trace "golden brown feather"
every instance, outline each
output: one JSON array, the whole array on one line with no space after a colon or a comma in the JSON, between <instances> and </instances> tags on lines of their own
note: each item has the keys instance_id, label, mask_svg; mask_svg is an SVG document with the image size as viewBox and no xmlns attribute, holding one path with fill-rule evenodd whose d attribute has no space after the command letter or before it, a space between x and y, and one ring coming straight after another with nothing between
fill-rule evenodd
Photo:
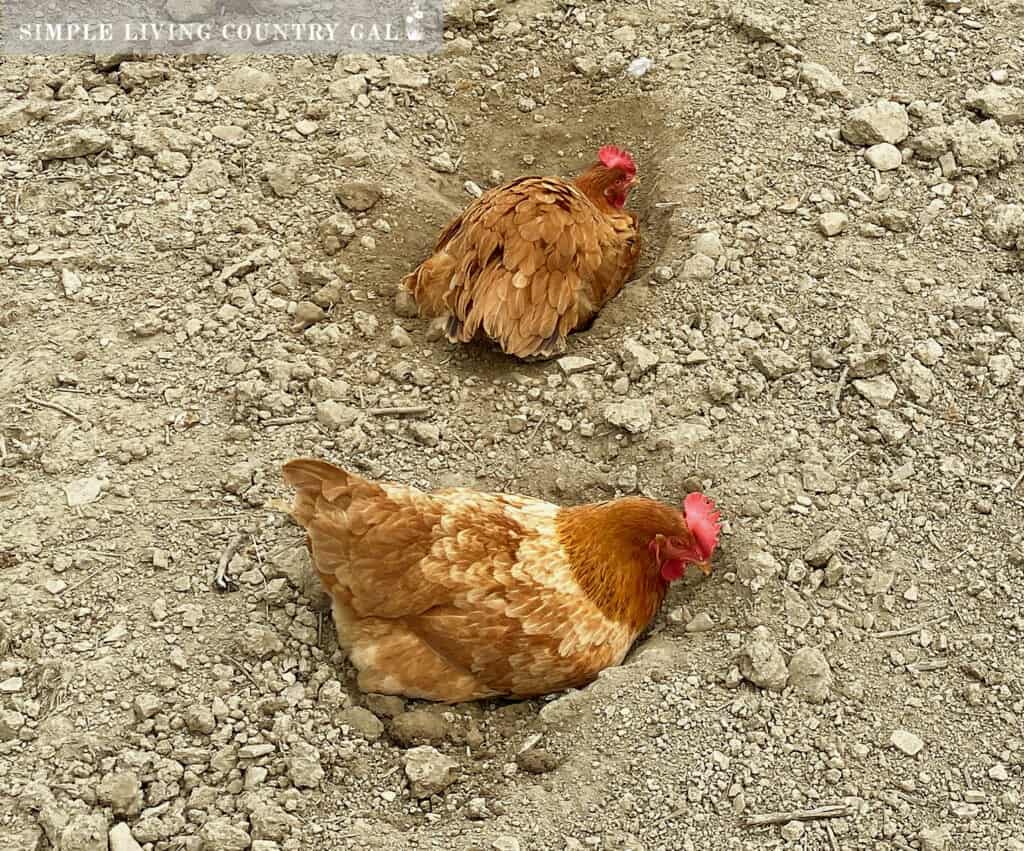
<instances>
[{"instance_id":1,"label":"golden brown feather","mask_svg":"<svg viewBox=\"0 0 1024 851\"><path fill-rule=\"evenodd\" d=\"M296 458L283 466L285 480L297 490L290 514L306 529L314 567L331 599L339 640L357 669L362 690L450 702L503 695L524 697L584 685L606 666L618 664L659 608L668 586L650 542L671 535L682 545L694 542L681 511L639 496L567 509L526 497L455 488L428 494L402 485L372 482L322 461Z\"/></svg>"},{"instance_id":2,"label":"golden brown feather","mask_svg":"<svg viewBox=\"0 0 1024 851\"><path fill-rule=\"evenodd\" d=\"M484 193L444 228L432 254L402 281L413 295L423 316L448 316L449 340L467 343L481 334L497 342L506 353L523 358L534 356L548 357L566 351L568 334L585 326L617 294L633 272L641 250L637 216L610 203L606 192L622 175L599 161L573 182L547 177L524 177Z\"/></svg>"}]
</instances>

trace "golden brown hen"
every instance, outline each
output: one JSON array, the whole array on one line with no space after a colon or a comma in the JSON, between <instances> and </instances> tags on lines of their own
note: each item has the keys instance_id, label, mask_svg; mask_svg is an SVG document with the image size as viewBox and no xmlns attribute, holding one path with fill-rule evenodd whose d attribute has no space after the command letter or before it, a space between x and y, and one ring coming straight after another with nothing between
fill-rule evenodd
<instances>
[{"instance_id":1,"label":"golden brown hen","mask_svg":"<svg viewBox=\"0 0 1024 851\"><path fill-rule=\"evenodd\" d=\"M630 153L613 146L601 147L597 162L572 182L550 177L524 177L486 192L447 225L436 244L434 253L402 281L413 295L423 316L447 316L446 335L451 342L469 342L480 334L497 342L506 353L522 358L534 356L548 357L565 351L567 334L588 326L601 308L622 289L635 267L641 249L637 215L623 208L629 192L636 182L636 166Z\"/></svg>"},{"instance_id":2,"label":"golden brown hen","mask_svg":"<svg viewBox=\"0 0 1024 851\"><path fill-rule=\"evenodd\" d=\"M700 493L691 493L680 508L638 496L567 508L524 496L451 489L430 493L397 484L372 482L320 460L294 459L284 466L284 479L298 490L290 514L306 529L313 563L331 600L340 644L347 649L363 690L448 702L457 702L502 695L526 697L586 684L605 667L619 664L660 607L670 583L681 578L690 564L708 573L720 532L719 514L713 503Z\"/></svg>"}]
</instances>

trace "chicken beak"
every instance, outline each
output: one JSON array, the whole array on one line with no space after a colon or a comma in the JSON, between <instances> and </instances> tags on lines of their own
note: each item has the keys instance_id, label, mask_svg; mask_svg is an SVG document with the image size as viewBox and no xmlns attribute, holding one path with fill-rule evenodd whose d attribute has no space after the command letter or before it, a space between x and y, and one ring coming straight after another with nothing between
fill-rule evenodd
<instances>
[{"instance_id":1,"label":"chicken beak","mask_svg":"<svg viewBox=\"0 0 1024 851\"><path fill-rule=\"evenodd\" d=\"M710 576L712 571L711 565L709 561L703 561L693 564L706 576Z\"/></svg>"}]
</instances>

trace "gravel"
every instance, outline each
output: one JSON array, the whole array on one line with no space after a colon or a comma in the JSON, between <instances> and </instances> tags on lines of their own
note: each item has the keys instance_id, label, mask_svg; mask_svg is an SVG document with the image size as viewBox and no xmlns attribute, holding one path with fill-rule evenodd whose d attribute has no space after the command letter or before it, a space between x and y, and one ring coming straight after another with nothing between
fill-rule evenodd
<instances>
[{"instance_id":1,"label":"gravel","mask_svg":"<svg viewBox=\"0 0 1024 851\"><path fill-rule=\"evenodd\" d=\"M0 702L0 847L218 850L761 847L1022 849L1020 699L1024 322L1020 76L1012 4L865 8L852 2L694 5L681 28L673 6L448 3L446 51L435 56L9 56L0 74ZM634 652L590 686L542 700L439 707L359 691L300 533L270 507L284 495L278 465L298 454L331 458L366 475L430 488L466 485L575 503L643 492L678 504L691 489L713 495L727 523L712 577L688 572ZM486 189L523 174L574 174L602 143L628 146L644 181L631 197L644 237L637 277L555 361L511 362L483 344L452 346L398 289L398 280L427 254L449 217ZM173 0L167 13L186 20L201 0ZM773 824L745 828L746 818L772 812ZM831 804L846 814L825 820L812 813Z\"/></svg>"}]
</instances>

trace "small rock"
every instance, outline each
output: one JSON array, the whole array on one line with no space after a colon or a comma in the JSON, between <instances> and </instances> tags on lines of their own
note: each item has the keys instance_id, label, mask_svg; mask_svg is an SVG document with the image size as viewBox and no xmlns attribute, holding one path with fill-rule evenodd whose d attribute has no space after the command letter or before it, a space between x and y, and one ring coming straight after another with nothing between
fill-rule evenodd
<instances>
[{"instance_id":1,"label":"small rock","mask_svg":"<svg viewBox=\"0 0 1024 851\"><path fill-rule=\"evenodd\" d=\"M889 143L880 143L865 149L865 158L870 165L879 171L890 171L898 169L902 163L902 155L897 147Z\"/></svg>"},{"instance_id":2,"label":"small rock","mask_svg":"<svg viewBox=\"0 0 1024 851\"><path fill-rule=\"evenodd\" d=\"M60 841L59 846L62 851L108 851L108 824L106 819L101 813L90 813L73 817L60 834Z\"/></svg>"},{"instance_id":3,"label":"small rock","mask_svg":"<svg viewBox=\"0 0 1024 851\"><path fill-rule=\"evenodd\" d=\"M820 215L818 221L818 228L821 233L827 237L833 237L838 235L845 231L849 222L848 216L842 212L832 211Z\"/></svg>"},{"instance_id":4,"label":"small rock","mask_svg":"<svg viewBox=\"0 0 1024 851\"><path fill-rule=\"evenodd\" d=\"M531 748L517 756L516 763L521 770L529 774L540 775L553 771L563 762L550 752L542 748Z\"/></svg>"},{"instance_id":5,"label":"small rock","mask_svg":"<svg viewBox=\"0 0 1024 851\"><path fill-rule=\"evenodd\" d=\"M805 490L812 493L834 493L837 488L836 478L821 465L809 464L802 470L802 483Z\"/></svg>"},{"instance_id":6,"label":"small rock","mask_svg":"<svg viewBox=\"0 0 1024 851\"><path fill-rule=\"evenodd\" d=\"M852 384L859 394L865 398L874 408L888 408L894 400L898 391L896 384L888 376L884 375L875 378L854 380Z\"/></svg>"},{"instance_id":7,"label":"small rock","mask_svg":"<svg viewBox=\"0 0 1024 851\"><path fill-rule=\"evenodd\" d=\"M432 447L438 445L440 441L440 431L439 427L431 423L419 421L414 421L409 424L408 431L419 444Z\"/></svg>"},{"instance_id":8,"label":"small rock","mask_svg":"<svg viewBox=\"0 0 1024 851\"><path fill-rule=\"evenodd\" d=\"M219 80L217 87L221 92L229 96L240 98L248 102L257 101L269 95L276 85L276 79L271 73L244 65L237 68Z\"/></svg>"},{"instance_id":9,"label":"small rock","mask_svg":"<svg viewBox=\"0 0 1024 851\"><path fill-rule=\"evenodd\" d=\"M115 816L136 816L141 810L143 801L141 782L135 774L129 771L119 771L105 775L96 788L97 799L101 802L110 806Z\"/></svg>"},{"instance_id":10,"label":"small rock","mask_svg":"<svg viewBox=\"0 0 1024 851\"><path fill-rule=\"evenodd\" d=\"M334 719L339 726L348 726L363 739L373 742L379 740L384 731L384 724L370 711L362 707L351 707L338 714Z\"/></svg>"},{"instance_id":11,"label":"small rock","mask_svg":"<svg viewBox=\"0 0 1024 851\"><path fill-rule=\"evenodd\" d=\"M9 741L17 738L21 729L25 726L26 718L22 713L14 710L0 710L0 742Z\"/></svg>"},{"instance_id":12,"label":"small rock","mask_svg":"<svg viewBox=\"0 0 1024 851\"><path fill-rule=\"evenodd\" d=\"M708 631L714 628L715 624L713 620L709 614L705 612L699 612L684 626L687 633L699 633Z\"/></svg>"},{"instance_id":13,"label":"small rock","mask_svg":"<svg viewBox=\"0 0 1024 851\"><path fill-rule=\"evenodd\" d=\"M454 782L458 764L429 745L423 745L407 750L403 756L403 764L405 773L410 782L410 788L413 795L418 798L424 798L441 793Z\"/></svg>"},{"instance_id":14,"label":"small rock","mask_svg":"<svg viewBox=\"0 0 1024 851\"><path fill-rule=\"evenodd\" d=\"M107 133L97 128L82 127L73 130L55 139L39 150L39 157L44 160L69 159L91 155L110 148L112 140Z\"/></svg>"},{"instance_id":15,"label":"small rock","mask_svg":"<svg viewBox=\"0 0 1024 851\"><path fill-rule=\"evenodd\" d=\"M155 163L158 169L173 177L183 177L187 175L190 169L190 163L186 155L179 152L167 150L163 150L158 153L155 159Z\"/></svg>"},{"instance_id":16,"label":"small rock","mask_svg":"<svg viewBox=\"0 0 1024 851\"><path fill-rule=\"evenodd\" d=\"M188 707L184 714L184 718L186 725L191 732L202 735L208 735L212 733L216 727L216 721L212 710L206 706L193 704Z\"/></svg>"},{"instance_id":17,"label":"small rock","mask_svg":"<svg viewBox=\"0 0 1024 851\"><path fill-rule=\"evenodd\" d=\"M892 361L890 353L884 350L877 350L865 352L855 352L850 355L848 360L849 372L849 378L854 379L869 378L877 376L889 371L892 367Z\"/></svg>"},{"instance_id":18,"label":"small rock","mask_svg":"<svg viewBox=\"0 0 1024 851\"><path fill-rule=\"evenodd\" d=\"M133 835L131 830L126 823L120 822L111 829L108 836L109 846L109 851L142 851L142 846L138 843Z\"/></svg>"},{"instance_id":19,"label":"small rock","mask_svg":"<svg viewBox=\"0 0 1024 851\"><path fill-rule=\"evenodd\" d=\"M245 830L235 824L229 817L219 816L210 819L204 823L198 834L201 841L200 851L245 851L251 846L251 838Z\"/></svg>"},{"instance_id":20,"label":"small rock","mask_svg":"<svg viewBox=\"0 0 1024 851\"><path fill-rule=\"evenodd\" d=\"M296 160L285 163L267 163L264 168L264 174L269 185L274 194L279 197L292 197L298 194L302 187L300 180L300 165Z\"/></svg>"},{"instance_id":21,"label":"small rock","mask_svg":"<svg viewBox=\"0 0 1024 851\"><path fill-rule=\"evenodd\" d=\"M759 348L751 351L748 356L751 363L757 370L769 380L773 381L799 370L799 363L790 355L784 351L772 348L764 349Z\"/></svg>"},{"instance_id":22,"label":"small rock","mask_svg":"<svg viewBox=\"0 0 1024 851\"><path fill-rule=\"evenodd\" d=\"M584 357L571 355L559 358L557 364L564 374L568 376L576 374L593 369L596 365L595 361Z\"/></svg>"},{"instance_id":23,"label":"small rock","mask_svg":"<svg viewBox=\"0 0 1024 851\"><path fill-rule=\"evenodd\" d=\"M69 298L81 291L82 287L82 282L77 273L70 269L65 268L61 270L61 281L64 295Z\"/></svg>"},{"instance_id":24,"label":"small rock","mask_svg":"<svg viewBox=\"0 0 1024 851\"><path fill-rule=\"evenodd\" d=\"M607 422L632 434L637 434L645 432L650 429L653 419L651 409L648 403L642 400L634 399L630 399L606 405L603 410L603 416Z\"/></svg>"},{"instance_id":25,"label":"small rock","mask_svg":"<svg viewBox=\"0 0 1024 851\"><path fill-rule=\"evenodd\" d=\"M349 214L339 211L320 223L318 227L318 236L327 254L335 254L342 248L348 245L355 233L355 226Z\"/></svg>"},{"instance_id":26,"label":"small rock","mask_svg":"<svg viewBox=\"0 0 1024 851\"><path fill-rule=\"evenodd\" d=\"M998 782L1008 782L1010 779L1010 775L1006 766L1002 763L997 763L987 771L988 775L992 780Z\"/></svg>"},{"instance_id":27,"label":"small rock","mask_svg":"<svg viewBox=\"0 0 1024 851\"><path fill-rule=\"evenodd\" d=\"M839 77L830 69L822 64L811 62L802 62L799 67L799 78L801 82L806 82L816 96L843 97L847 96L847 90Z\"/></svg>"},{"instance_id":28,"label":"small rock","mask_svg":"<svg viewBox=\"0 0 1024 851\"><path fill-rule=\"evenodd\" d=\"M693 249L696 254L700 254L715 260L722 256L724 250L721 241L720 233L716 231L709 231L698 234L693 241Z\"/></svg>"},{"instance_id":29,"label":"small rock","mask_svg":"<svg viewBox=\"0 0 1024 851\"><path fill-rule=\"evenodd\" d=\"M909 397L916 402L926 405L930 402L934 394L935 376L920 358L907 356L895 372L896 378L900 386ZM930 359L932 351L928 348L921 350L925 357Z\"/></svg>"},{"instance_id":30,"label":"small rock","mask_svg":"<svg viewBox=\"0 0 1024 851\"><path fill-rule=\"evenodd\" d=\"M944 825L936 827L929 827L923 828L918 832L917 837L921 851L945 851L952 840L952 835L948 826Z\"/></svg>"},{"instance_id":31,"label":"small rock","mask_svg":"<svg viewBox=\"0 0 1024 851\"><path fill-rule=\"evenodd\" d=\"M994 84L989 84L978 90L968 90L965 105L1004 126L1024 124L1024 90L1014 86L1002 86Z\"/></svg>"},{"instance_id":32,"label":"small rock","mask_svg":"<svg viewBox=\"0 0 1024 851\"><path fill-rule=\"evenodd\" d=\"M745 679L761 687L774 691L782 691L786 686L789 675L783 655L778 645L772 638L766 627L761 626L754 630L752 640L745 645L738 657L737 661L740 672Z\"/></svg>"},{"instance_id":33,"label":"small rock","mask_svg":"<svg viewBox=\"0 0 1024 851\"><path fill-rule=\"evenodd\" d=\"M909 135L909 119L905 107L895 102L880 99L871 104L860 107L849 112L841 127L841 136L849 142L858 145L874 145L885 142L895 144L904 140Z\"/></svg>"},{"instance_id":34,"label":"small rock","mask_svg":"<svg viewBox=\"0 0 1024 851\"><path fill-rule=\"evenodd\" d=\"M631 379L635 381L655 367L659 361L658 356L653 352L634 339L628 339L623 343L622 359L623 367Z\"/></svg>"},{"instance_id":35,"label":"small rock","mask_svg":"<svg viewBox=\"0 0 1024 851\"><path fill-rule=\"evenodd\" d=\"M781 566L771 553L755 548L741 554L737 560L737 574L741 582L756 593L767 584L768 580L777 575L781 572Z\"/></svg>"},{"instance_id":36,"label":"small rock","mask_svg":"<svg viewBox=\"0 0 1024 851\"><path fill-rule=\"evenodd\" d=\"M394 717L390 725L390 734L400 745L409 746L425 743L440 743L448 737L450 726L440 715L425 709L420 709L401 713Z\"/></svg>"},{"instance_id":37,"label":"small rock","mask_svg":"<svg viewBox=\"0 0 1024 851\"><path fill-rule=\"evenodd\" d=\"M915 734L903 729L898 729L893 731L890 738L890 744L905 754L912 757L919 753L924 746L924 741Z\"/></svg>"},{"instance_id":38,"label":"small rock","mask_svg":"<svg viewBox=\"0 0 1024 851\"><path fill-rule=\"evenodd\" d=\"M799 697L812 704L821 704L829 697L833 677L830 666L824 654L818 649L805 647L795 652L789 663L788 685Z\"/></svg>"},{"instance_id":39,"label":"small rock","mask_svg":"<svg viewBox=\"0 0 1024 851\"><path fill-rule=\"evenodd\" d=\"M441 173L454 174L456 170L455 164L447 152L443 152L430 158L428 162L432 169Z\"/></svg>"},{"instance_id":40,"label":"small rock","mask_svg":"<svg viewBox=\"0 0 1024 851\"><path fill-rule=\"evenodd\" d=\"M391 329L388 336L388 341L391 346L395 348L406 348L413 345L413 341L410 335L399 324L394 324Z\"/></svg>"},{"instance_id":41,"label":"small rock","mask_svg":"<svg viewBox=\"0 0 1024 851\"><path fill-rule=\"evenodd\" d=\"M997 246L1005 250L1024 249L1024 205L1012 204L997 204L992 207L983 225L983 233L988 240Z\"/></svg>"},{"instance_id":42,"label":"small rock","mask_svg":"<svg viewBox=\"0 0 1024 851\"><path fill-rule=\"evenodd\" d=\"M70 482L64 486L66 500L69 507L75 507L88 504L98 499L104 487L104 481L94 477L88 477Z\"/></svg>"},{"instance_id":43,"label":"small rock","mask_svg":"<svg viewBox=\"0 0 1024 851\"><path fill-rule=\"evenodd\" d=\"M315 303L310 301L301 301L296 305L296 309L293 317L299 329L304 329L322 321L327 317L327 313L322 307Z\"/></svg>"},{"instance_id":44,"label":"small rock","mask_svg":"<svg viewBox=\"0 0 1024 851\"><path fill-rule=\"evenodd\" d=\"M334 190L335 196L346 209L358 212L363 212L372 208L379 200L382 194L380 188L377 184L360 181L349 181L337 185Z\"/></svg>"},{"instance_id":45,"label":"small rock","mask_svg":"<svg viewBox=\"0 0 1024 851\"><path fill-rule=\"evenodd\" d=\"M796 820L788 822L781 826L780 831L780 835L787 841L793 842L799 839L803 836L805 828L803 822Z\"/></svg>"},{"instance_id":46,"label":"small rock","mask_svg":"<svg viewBox=\"0 0 1024 851\"><path fill-rule=\"evenodd\" d=\"M700 281L706 281L712 279L715 274L715 261L704 253L699 253L692 256L686 260L683 266L682 274L685 279Z\"/></svg>"},{"instance_id":47,"label":"small rock","mask_svg":"<svg viewBox=\"0 0 1024 851\"><path fill-rule=\"evenodd\" d=\"M163 709L163 704L160 698L150 693L143 693L136 696L133 705L135 715L138 720L143 720L150 719Z\"/></svg>"},{"instance_id":48,"label":"small rock","mask_svg":"<svg viewBox=\"0 0 1024 851\"><path fill-rule=\"evenodd\" d=\"M368 84L365 76L358 74L354 74L331 82L328 88L328 92L331 98L349 104L368 91Z\"/></svg>"},{"instance_id":49,"label":"small rock","mask_svg":"<svg viewBox=\"0 0 1024 851\"><path fill-rule=\"evenodd\" d=\"M296 787L302 789L316 789L322 781L325 773L321 763L319 751L313 746L305 742L300 741L293 745L290 753L286 760L289 778Z\"/></svg>"}]
</instances>

